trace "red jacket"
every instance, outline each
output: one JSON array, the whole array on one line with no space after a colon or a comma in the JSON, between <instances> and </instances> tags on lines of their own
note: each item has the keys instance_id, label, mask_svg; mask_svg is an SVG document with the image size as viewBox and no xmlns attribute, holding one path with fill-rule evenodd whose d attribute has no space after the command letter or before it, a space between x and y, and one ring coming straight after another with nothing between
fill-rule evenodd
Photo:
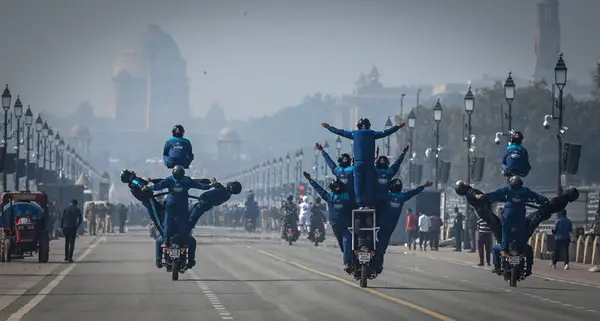
<instances>
[{"instance_id":1,"label":"red jacket","mask_svg":"<svg viewBox=\"0 0 600 321\"><path fill-rule=\"evenodd\" d=\"M407 217L406 224L406 230L409 231L413 231L417 230L418 224L418 220L417 216L413 213L409 213Z\"/></svg>"}]
</instances>

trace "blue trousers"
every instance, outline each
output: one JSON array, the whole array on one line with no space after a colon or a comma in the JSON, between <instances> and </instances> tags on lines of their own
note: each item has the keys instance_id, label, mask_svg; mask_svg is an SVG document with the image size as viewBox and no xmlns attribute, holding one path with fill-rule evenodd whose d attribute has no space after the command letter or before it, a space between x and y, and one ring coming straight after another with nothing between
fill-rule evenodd
<instances>
[{"instance_id":1,"label":"blue trousers","mask_svg":"<svg viewBox=\"0 0 600 321\"><path fill-rule=\"evenodd\" d=\"M508 250L510 242L514 239L517 243L517 247L519 250L523 250L528 238L527 236L529 231L528 224L526 218L526 213L521 213L505 208L502 219L502 240L501 244L504 250ZM514 229L516 231L511 231Z\"/></svg>"},{"instance_id":2,"label":"blue trousers","mask_svg":"<svg viewBox=\"0 0 600 321\"><path fill-rule=\"evenodd\" d=\"M343 264L352 264L352 236L348 229L349 225L345 222L340 222L342 221L337 222L333 221L332 224L332 228L340 249L343 254Z\"/></svg>"},{"instance_id":3,"label":"blue trousers","mask_svg":"<svg viewBox=\"0 0 600 321\"><path fill-rule=\"evenodd\" d=\"M191 164L192 160L190 157L180 158L173 158L163 157L163 162L168 169L173 169L175 166L179 165L183 167L185 168L183 169L188 169Z\"/></svg>"},{"instance_id":4,"label":"blue trousers","mask_svg":"<svg viewBox=\"0 0 600 321\"><path fill-rule=\"evenodd\" d=\"M192 236L190 234L189 238L188 243L188 261L195 261L197 243L196 239ZM156 238L155 247L156 245L155 252L155 258L157 261L161 260L162 256L161 250L162 250L161 246L164 241L164 239L160 236Z\"/></svg>"},{"instance_id":5,"label":"blue trousers","mask_svg":"<svg viewBox=\"0 0 600 321\"><path fill-rule=\"evenodd\" d=\"M527 244L525 247L525 251L524 251L526 258L527 265L526 269L530 272L531 272L533 264L533 250L531 246ZM495 244L493 247L493 262L494 266L499 266L500 264L500 253L502 250L502 245L500 244Z\"/></svg>"},{"instance_id":6,"label":"blue trousers","mask_svg":"<svg viewBox=\"0 0 600 321\"><path fill-rule=\"evenodd\" d=\"M401 208L395 210L391 209L385 212L377 218L377 224L380 228L377 237L377 244L375 252L375 258L374 260L376 264L383 265L383 259L391 238L391 236L396 228L398 222L401 215Z\"/></svg>"},{"instance_id":7,"label":"blue trousers","mask_svg":"<svg viewBox=\"0 0 600 321\"><path fill-rule=\"evenodd\" d=\"M353 172L354 178L354 190L356 203L358 207L373 206L376 183L376 173L373 161L356 161L355 159Z\"/></svg>"},{"instance_id":8,"label":"blue trousers","mask_svg":"<svg viewBox=\"0 0 600 321\"><path fill-rule=\"evenodd\" d=\"M204 200L199 200L193 207L191 211L191 213L189 217L189 223L190 231L194 228L196 224L203 214L212 209L213 205L209 202Z\"/></svg>"},{"instance_id":9,"label":"blue trousers","mask_svg":"<svg viewBox=\"0 0 600 321\"><path fill-rule=\"evenodd\" d=\"M169 241L173 235L177 234L182 235L186 235L190 233L191 229L189 226L189 215L187 203L183 206L180 204L167 204L165 214L164 223L163 227L166 233L165 239Z\"/></svg>"}]
</instances>

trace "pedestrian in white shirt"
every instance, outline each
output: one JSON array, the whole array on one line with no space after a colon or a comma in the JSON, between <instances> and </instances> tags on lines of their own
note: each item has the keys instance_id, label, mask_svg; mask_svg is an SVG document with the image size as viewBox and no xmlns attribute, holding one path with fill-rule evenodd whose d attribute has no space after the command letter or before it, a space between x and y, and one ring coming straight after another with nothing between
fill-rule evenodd
<instances>
[{"instance_id":1,"label":"pedestrian in white shirt","mask_svg":"<svg viewBox=\"0 0 600 321\"><path fill-rule=\"evenodd\" d=\"M429 231L431 224L430 218L426 215L426 214L422 213L419 217L418 223L419 227L419 242L420 250L423 251L423 243L425 243L425 250L426 252L427 244L427 240L429 240Z\"/></svg>"}]
</instances>

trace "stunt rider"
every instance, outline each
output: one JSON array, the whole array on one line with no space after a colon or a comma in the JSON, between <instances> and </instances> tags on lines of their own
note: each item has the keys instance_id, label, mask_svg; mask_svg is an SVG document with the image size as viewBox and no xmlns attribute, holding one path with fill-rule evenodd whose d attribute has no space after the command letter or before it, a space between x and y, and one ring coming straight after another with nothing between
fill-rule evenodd
<instances>
[{"instance_id":1,"label":"stunt rider","mask_svg":"<svg viewBox=\"0 0 600 321\"><path fill-rule=\"evenodd\" d=\"M377 178L375 194L376 200L376 207L380 213L386 210L389 194L389 189L391 185L390 180L396 175L400 168L400 166L404 159L406 152L410 149L407 145L403 150L401 154L394 163L390 167L390 162L388 156L378 156L375 164L376 176Z\"/></svg>"},{"instance_id":2,"label":"stunt rider","mask_svg":"<svg viewBox=\"0 0 600 321\"><path fill-rule=\"evenodd\" d=\"M298 230L301 234L303 226L306 226L307 235L311 233L311 205L308 201L308 196L303 196L302 201L299 205L300 212L298 224Z\"/></svg>"},{"instance_id":3,"label":"stunt rider","mask_svg":"<svg viewBox=\"0 0 600 321\"><path fill-rule=\"evenodd\" d=\"M281 219L282 220L281 229L281 238L286 240L286 226L288 222L292 229L297 231L297 222L299 221L297 204L295 204L293 195L289 195L286 200L282 204L283 215Z\"/></svg>"},{"instance_id":4,"label":"stunt rider","mask_svg":"<svg viewBox=\"0 0 600 321\"><path fill-rule=\"evenodd\" d=\"M402 181L399 179L393 179L389 185L389 194L387 200L388 202L384 212L380 216L378 219L378 224L380 227L377 238L378 242L376 247L373 265L373 271L379 275L383 269L384 255L388 247L391 236L397 225L402 212L404 203L421 193L425 188L430 186L434 183L427 181L422 185L416 188L403 193L402 191L403 185Z\"/></svg>"},{"instance_id":5,"label":"stunt rider","mask_svg":"<svg viewBox=\"0 0 600 321\"><path fill-rule=\"evenodd\" d=\"M185 132L184 127L178 123L172 129L172 136L166 141L163 152L163 163L170 169L174 168L177 164L186 169L190 166L191 162L194 160L194 156L191 143L188 139L183 137Z\"/></svg>"},{"instance_id":6,"label":"stunt rider","mask_svg":"<svg viewBox=\"0 0 600 321\"><path fill-rule=\"evenodd\" d=\"M168 189L169 193L165 205L165 214L164 225L165 235L157 238L155 257L157 267L162 268L161 253L161 246L163 242L170 244L173 236L177 234L184 236L189 236L191 229L189 228L188 189L196 189L207 190L214 186L214 183L210 185L198 182L185 175L185 169L180 165L176 165L172 171L172 175L151 186L145 185L141 191L156 191ZM195 257L195 247L193 250L191 247L196 245L191 242L190 247L190 252L188 266L193 268Z\"/></svg>"},{"instance_id":7,"label":"stunt rider","mask_svg":"<svg viewBox=\"0 0 600 321\"><path fill-rule=\"evenodd\" d=\"M249 190L247 196L244 206L244 211L243 216L246 221L251 220L253 220L256 225L257 223L257 219L260 213L259 207L254 197L254 194L252 190Z\"/></svg>"},{"instance_id":8,"label":"stunt rider","mask_svg":"<svg viewBox=\"0 0 600 321\"><path fill-rule=\"evenodd\" d=\"M522 144L524 137L522 133L518 131L511 131L509 138L509 144L506 148L506 152L503 158L502 165L503 174L508 177L515 176L527 177L531 169L527 150Z\"/></svg>"},{"instance_id":9,"label":"stunt rider","mask_svg":"<svg viewBox=\"0 0 600 321\"><path fill-rule=\"evenodd\" d=\"M348 229L351 225L351 221L353 206L353 202L350 198L349 194L345 190L345 184L339 179L334 180L329 183L329 193L315 181L313 180L308 172L303 172L304 177L307 179L318 195L322 197L328 204L329 212L329 220L343 256L344 271L349 274L354 273L352 249L352 235Z\"/></svg>"},{"instance_id":10,"label":"stunt rider","mask_svg":"<svg viewBox=\"0 0 600 321\"><path fill-rule=\"evenodd\" d=\"M354 182L353 176L354 170L354 166L352 166L352 158L349 154L345 153L341 154L338 158L338 165L336 166L335 162L331 158L328 153L324 150L323 146L316 142L316 148L321 151L324 159L327 164L330 168L334 176L341 180L347 188L347 191L350 195L351 200L355 201L354 188L353 190Z\"/></svg>"},{"instance_id":11,"label":"stunt rider","mask_svg":"<svg viewBox=\"0 0 600 321\"><path fill-rule=\"evenodd\" d=\"M326 123L322 123L322 126L331 132L338 135L354 141L354 168L354 188L356 203L358 207L373 207L375 198L374 196L375 190L374 186L376 179L376 175L374 166L375 156L375 140L386 137L394 133L404 126L404 122L383 131L375 131L370 129L371 125L370 121L366 118L361 118L357 123L357 130L344 130L338 129Z\"/></svg>"},{"instance_id":12,"label":"stunt rider","mask_svg":"<svg viewBox=\"0 0 600 321\"><path fill-rule=\"evenodd\" d=\"M141 190L150 183L150 179L145 179L138 177L134 171L128 170L122 170L120 177L122 182L128 185L130 191L135 198L142 203L142 205L146 208L153 223L159 230L160 235L165 232L161 230L162 223L164 222L164 208L162 204L154 198L153 192L149 190Z\"/></svg>"},{"instance_id":13,"label":"stunt rider","mask_svg":"<svg viewBox=\"0 0 600 321\"><path fill-rule=\"evenodd\" d=\"M313 231L316 229L320 229L323 236L325 236L325 228L324 224L327 220L325 216L325 212L326 208L322 201L321 197L316 197L315 202L311 208L312 215L310 220L311 222L312 231L308 235L308 240L314 241L313 237L314 235Z\"/></svg>"},{"instance_id":14,"label":"stunt rider","mask_svg":"<svg viewBox=\"0 0 600 321\"><path fill-rule=\"evenodd\" d=\"M228 182L225 186L218 182L213 178L210 186L214 187L208 191L201 194L197 203L193 207L189 219L189 228L188 233L190 233L202 215L210 210L214 207L222 205L230 199L232 195L236 195L242 192L242 185L237 181Z\"/></svg>"},{"instance_id":15,"label":"stunt rider","mask_svg":"<svg viewBox=\"0 0 600 321\"><path fill-rule=\"evenodd\" d=\"M494 270L499 272L500 266L500 255L508 256L509 246L512 240L516 240L517 249L520 253L524 253L527 258L527 269L525 272L526 276L531 274L533 262L533 252L531 248L527 243L528 235L528 228L526 218L526 203L531 202L542 204L548 202L547 198L530 190L529 188L523 186L523 182L520 176L514 176L509 179L509 185L492 192L485 194L478 194L475 198L486 200L490 202L504 202L504 212L501 219L502 225L502 237L501 244L496 244L493 249Z\"/></svg>"}]
</instances>

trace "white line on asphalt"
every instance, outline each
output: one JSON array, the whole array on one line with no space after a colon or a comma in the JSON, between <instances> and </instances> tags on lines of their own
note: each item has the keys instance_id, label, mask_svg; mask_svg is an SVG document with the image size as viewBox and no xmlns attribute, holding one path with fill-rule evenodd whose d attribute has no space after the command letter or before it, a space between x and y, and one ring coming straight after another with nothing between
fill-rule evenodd
<instances>
[{"instance_id":1,"label":"white line on asphalt","mask_svg":"<svg viewBox=\"0 0 600 321\"><path fill-rule=\"evenodd\" d=\"M211 303L214 309L219 313L219 317L223 320L235 320L231 315L226 309L215 294L212 292L206 283L199 281L199 276L192 270L188 270L191 277L198 280L195 282L207 297Z\"/></svg>"},{"instance_id":2,"label":"white line on asphalt","mask_svg":"<svg viewBox=\"0 0 600 321\"><path fill-rule=\"evenodd\" d=\"M33 309L64 279L77 265L77 263L71 263L68 267L60 272L60 274L53 279L34 297L26 304L8 318L7 321L19 321L29 312ZM77 261L81 261L90 254L95 247L101 242L106 242L106 237L104 237L97 239L77 258Z\"/></svg>"}]
</instances>

